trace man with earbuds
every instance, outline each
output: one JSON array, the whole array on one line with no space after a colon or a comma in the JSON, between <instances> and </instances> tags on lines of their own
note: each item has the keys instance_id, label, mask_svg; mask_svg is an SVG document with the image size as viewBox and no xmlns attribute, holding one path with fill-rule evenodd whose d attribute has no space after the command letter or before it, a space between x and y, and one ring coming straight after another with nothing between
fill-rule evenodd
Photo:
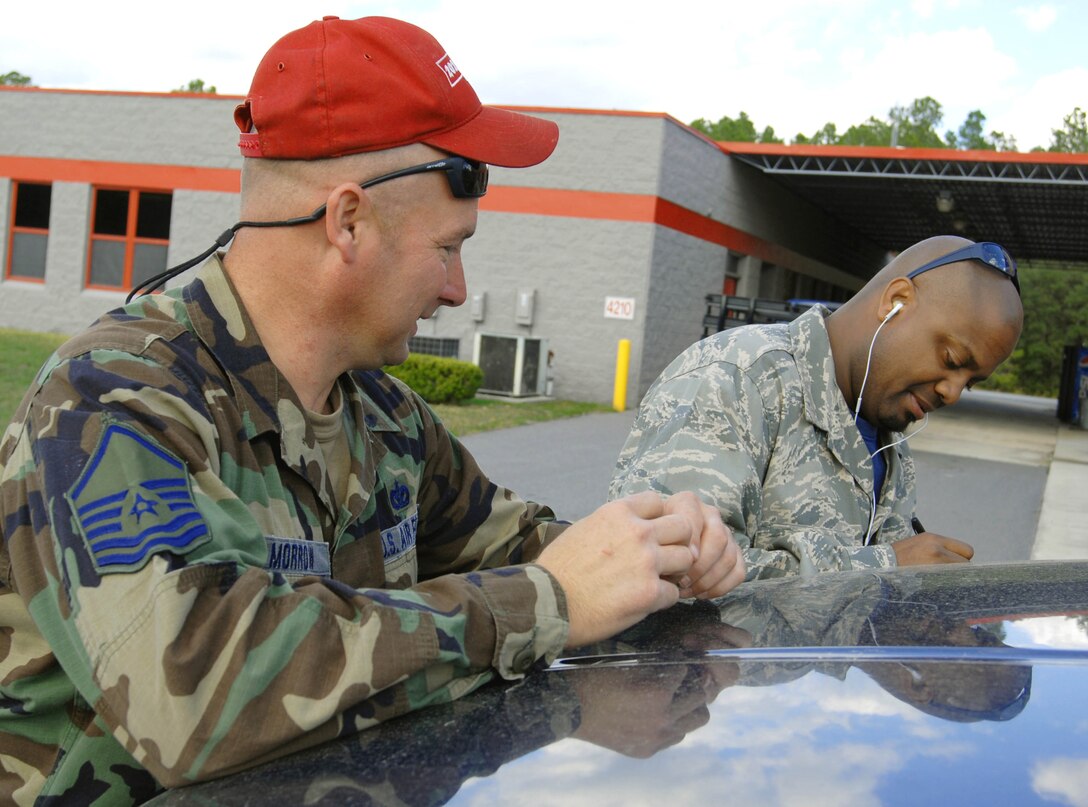
<instances>
[{"instance_id":1,"label":"man with earbuds","mask_svg":"<svg viewBox=\"0 0 1088 807\"><path fill-rule=\"evenodd\" d=\"M618 461L609 494L614 497L652 489L660 492L693 491L716 506L744 552L748 579L827 570L968 561L974 550L961 541L922 531L915 515L915 468L902 431L937 408L955 403L966 389L987 377L1011 354L1021 331L1023 314L1014 260L999 245L940 235L912 245L879 271L852 299L833 313L817 305L790 323L748 326L720 332L691 346L668 366L647 392Z\"/></svg>"}]
</instances>

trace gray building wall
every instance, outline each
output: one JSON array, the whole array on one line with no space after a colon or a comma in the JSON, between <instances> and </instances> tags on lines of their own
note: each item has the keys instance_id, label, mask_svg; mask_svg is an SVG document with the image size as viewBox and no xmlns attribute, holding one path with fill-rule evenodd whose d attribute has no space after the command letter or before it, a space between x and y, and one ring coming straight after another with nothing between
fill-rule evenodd
<instances>
[{"instance_id":1,"label":"gray building wall","mask_svg":"<svg viewBox=\"0 0 1088 807\"><path fill-rule=\"evenodd\" d=\"M137 93L6 90L0 93L0 153L6 156L28 156L95 161L240 169L241 158L237 148L237 129L233 121L233 108L241 99L223 96L197 96L185 94L158 95Z\"/></svg>"},{"instance_id":2,"label":"gray building wall","mask_svg":"<svg viewBox=\"0 0 1088 807\"><path fill-rule=\"evenodd\" d=\"M43 332L74 333L124 302L125 293L84 288L90 223L91 185L85 183L53 182L44 284L5 278L0 285L0 327ZM238 199L236 194L204 192L175 191L171 214L171 237L167 263L173 265L199 253L211 245L217 235L237 219ZM11 180L0 180L0 210L8 210ZM0 243L0 266L6 265L6 229Z\"/></svg>"},{"instance_id":3,"label":"gray building wall","mask_svg":"<svg viewBox=\"0 0 1088 807\"><path fill-rule=\"evenodd\" d=\"M536 111L560 125L560 141L550 160L528 169L492 168L492 187L539 189L542 200L557 191L574 206L570 211L529 204L528 212L502 212L500 192L483 200L477 236L466 244L464 254L469 293L486 295L484 318L476 322L469 306L442 310L432 321L420 323L419 335L458 340L460 358L471 361L475 334L492 333L546 338L553 357L554 396L611 403L618 340L632 341L626 405L634 406L667 362L701 336L705 294L721 291L728 264L741 274L739 294L786 294L817 278L855 289L879 265L880 251L854 237L846 253L836 247L843 239L838 223L756 171L726 156L717 146L665 116L631 113ZM51 91L0 91L0 159L30 157L132 167L160 166L173 177L189 168L237 171L241 165L232 111L239 98ZM89 182L54 181L45 283L0 279L0 326L72 333L123 301L124 293L83 289L93 188ZM135 186L145 190L173 190L168 266L204 251L238 216L239 196L232 192ZM690 220L710 219L787 249L788 267L772 266L718 243L654 223L653 205L658 198L682 207ZM33 176L0 177L0 262L6 254L13 179L37 181ZM605 298L611 296L635 300L633 320L605 318ZM531 325L515 319L515 295L528 289L536 294ZM640 210L632 219L619 210L629 194Z\"/></svg>"},{"instance_id":4,"label":"gray building wall","mask_svg":"<svg viewBox=\"0 0 1088 807\"><path fill-rule=\"evenodd\" d=\"M2 226L0 230L0 269L7 266L8 234L8 226L11 220L12 188L11 178L0 176L0 214ZM0 282L2 282L4 272L0 270Z\"/></svg>"},{"instance_id":5,"label":"gray building wall","mask_svg":"<svg viewBox=\"0 0 1088 807\"><path fill-rule=\"evenodd\" d=\"M469 294L486 293L485 320L473 323L469 307L442 311L429 330L425 323L419 334L461 339L460 358L471 360L475 332L544 337L553 353L554 395L561 398L612 402L617 345L624 338L632 340L628 403L637 402L650 274L657 228L651 223L559 216L481 212L477 236L464 247ZM557 121L561 130L558 148L544 164L528 169L493 169L493 183L567 191L587 191L614 194L656 195L666 121L657 116L623 116L537 113ZM515 294L522 289L534 289L536 303L531 327L514 322ZM634 320L609 319L603 316L606 296L635 298Z\"/></svg>"},{"instance_id":6,"label":"gray building wall","mask_svg":"<svg viewBox=\"0 0 1088 807\"><path fill-rule=\"evenodd\" d=\"M241 165L232 111L238 99L146 94L0 91L0 155L95 162L238 169ZM125 293L84 288L93 187L88 183L53 181L45 284L5 279L0 280L0 326L29 330L73 333L124 301ZM174 190L171 217L171 236L167 260L170 266L206 249L220 232L237 219L238 196L232 193ZM4 225L0 233L0 266L5 266L11 198L11 181L28 178L17 176L0 178L0 206Z\"/></svg>"},{"instance_id":7,"label":"gray building wall","mask_svg":"<svg viewBox=\"0 0 1088 807\"><path fill-rule=\"evenodd\" d=\"M680 352L701 337L706 293L721 293L727 269L728 247L657 225L647 288L647 316L644 332L647 336L634 384L628 392L629 405L636 405L659 374ZM726 159L715 145L672 121L664 121L663 158L659 165L659 196L695 213L726 224L728 200L723 183Z\"/></svg>"},{"instance_id":8,"label":"gray building wall","mask_svg":"<svg viewBox=\"0 0 1088 807\"><path fill-rule=\"evenodd\" d=\"M470 294L483 292L487 294L485 321L470 323L469 306L440 312L435 334L460 337L462 357L470 360L474 331L546 338L553 354L556 397L611 402L617 344L620 338L632 339L632 367L636 366L635 355L641 340L645 310L645 290L653 244L653 227L649 224L489 213L486 222L482 215L479 239L466 250L466 270ZM532 326L517 325L514 318L515 294L521 289L535 289L535 308ZM604 308L606 296L635 297L635 320L605 319Z\"/></svg>"}]
</instances>

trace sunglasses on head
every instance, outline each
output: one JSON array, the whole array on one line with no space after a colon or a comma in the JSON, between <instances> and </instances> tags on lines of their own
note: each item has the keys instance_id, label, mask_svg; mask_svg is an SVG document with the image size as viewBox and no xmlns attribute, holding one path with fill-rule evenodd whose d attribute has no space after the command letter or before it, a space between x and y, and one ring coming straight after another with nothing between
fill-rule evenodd
<instances>
[{"instance_id":1,"label":"sunglasses on head","mask_svg":"<svg viewBox=\"0 0 1088 807\"><path fill-rule=\"evenodd\" d=\"M361 188L368 188L390 180L407 176L438 171L444 171L452 195L456 198L479 198L486 194L488 183L488 164L454 156L429 162L404 168L359 183ZM200 255L146 280L132 289L126 299L126 303L130 302L140 293L149 293L180 273L206 259L217 249L225 248L233 238L236 232L243 227L263 228L301 225L317 221L325 215L327 205L323 204L308 215L279 221L240 221L220 235L212 246Z\"/></svg>"},{"instance_id":2,"label":"sunglasses on head","mask_svg":"<svg viewBox=\"0 0 1088 807\"><path fill-rule=\"evenodd\" d=\"M1019 296L1020 292L1016 263L1006 250L998 244L991 242L979 242L954 251L927 263L907 274L906 278L911 279L922 273L941 266L968 260L973 260L984 264L996 270L1010 278Z\"/></svg>"},{"instance_id":3,"label":"sunglasses on head","mask_svg":"<svg viewBox=\"0 0 1088 807\"><path fill-rule=\"evenodd\" d=\"M488 183L488 168L486 164L469 160L461 157L449 157L401 169L359 183L360 187L365 189L390 180L412 175L440 171L445 173L452 195L456 198L479 198L486 194ZM306 217L296 220L289 220L291 224L309 221L315 221L325 215L326 205L323 204Z\"/></svg>"}]
</instances>

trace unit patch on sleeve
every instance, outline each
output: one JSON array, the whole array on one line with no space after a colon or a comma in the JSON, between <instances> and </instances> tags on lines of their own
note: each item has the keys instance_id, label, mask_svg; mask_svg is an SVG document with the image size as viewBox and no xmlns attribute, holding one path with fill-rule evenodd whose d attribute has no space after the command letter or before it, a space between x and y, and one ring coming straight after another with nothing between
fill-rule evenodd
<instances>
[{"instance_id":1,"label":"unit patch on sleeve","mask_svg":"<svg viewBox=\"0 0 1088 807\"><path fill-rule=\"evenodd\" d=\"M189 473L180 460L147 437L124 425L112 424L104 431L95 450L76 483L66 495L76 522L98 573L137 571L144 566L153 554L165 551L184 554L211 540L209 530L194 502Z\"/></svg>"}]
</instances>

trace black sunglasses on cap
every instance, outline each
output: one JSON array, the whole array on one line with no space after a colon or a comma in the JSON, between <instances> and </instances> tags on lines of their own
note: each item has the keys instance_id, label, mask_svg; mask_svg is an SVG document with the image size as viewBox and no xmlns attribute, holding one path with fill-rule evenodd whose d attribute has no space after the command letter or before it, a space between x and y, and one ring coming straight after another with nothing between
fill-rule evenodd
<instances>
[{"instance_id":1,"label":"black sunglasses on cap","mask_svg":"<svg viewBox=\"0 0 1088 807\"><path fill-rule=\"evenodd\" d=\"M1016 263L1006 250L998 244L991 242L979 242L954 251L927 263L907 274L906 278L911 279L922 273L941 266L968 260L973 260L984 264L1000 272L1010 278L1019 296L1020 292Z\"/></svg>"},{"instance_id":2,"label":"black sunglasses on cap","mask_svg":"<svg viewBox=\"0 0 1088 807\"><path fill-rule=\"evenodd\" d=\"M456 198L478 198L485 195L488 187L488 168L486 163L474 161L461 157L452 156L404 168L359 183L361 188L365 189L390 180L407 176L438 171L444 171L452 195ZM327 205L323 204L308 215L279 221L240 221L220 235L212 246L200 255L150 278L132 289L126 299L127 303L140 293L147 294L160 287L167 281L207 258L217 249L225 248L233 238L235 233L243 227L263 228L268 227L294 226L317 221L325 215Z\"/></svg>"}]
</instances>

